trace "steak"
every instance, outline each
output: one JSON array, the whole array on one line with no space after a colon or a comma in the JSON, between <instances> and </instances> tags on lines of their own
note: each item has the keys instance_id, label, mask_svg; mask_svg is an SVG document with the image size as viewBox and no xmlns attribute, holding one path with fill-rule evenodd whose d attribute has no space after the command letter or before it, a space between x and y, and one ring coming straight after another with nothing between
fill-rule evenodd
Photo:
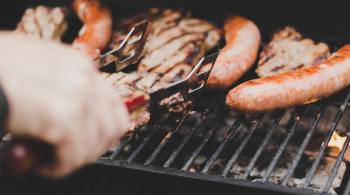
<instances>
[{"instance_id":1,"label":"steak","mask_svg":"<svg viewBox=\"0 0 350 195\"><path fill-rule=\"evenodd\" d=\"M129 110L131 116L132 124L131 129L141 126L147 123L150 119L150 114L146 108L148 104L149 97L149 93L160 88L166 87L169 83L162 81L158 75L153 73L144 73L146 74L136 72L128 73L119 72L117 73L102 73L102 75L116 90L122 97L125 103Z\"/></svg>"},{"instance_id":2,"label":"steak","mask_svg":"<svg viewBox=\"0 0 350 195\"><path fill-rule=\"evenodd\" d=\"M276 74L288 72L299 68L312 65L320 62L327 58L330 54L329 48L327 44L322 42L316 43L312 40L307 38L303 38L301 34L295 29L287 26L282 30L274 34L272 40L263 50L260 55L260 59L258 63L258 67L256 71L259 77L263 77L270 76Z\"/></svg>"},{"instance_id":3,"label":"steak","mask_svg":"<svg viewBox=\"0 0 350 195\"><path fill-rule=\"evenodd\" d=\"M150 118L150 114L147 109L150 98L148 94L161 88L165 88L171 84L165 80L157 74L153 73L141 73L137 72L129 73L119 72L117 73L102 73L102 75L116 90L122 97L124 101L130 112L133 125L130 129L134 129L135 128L143 125L149 122ZM180 93L177 93L159 102L159 105L169 112L182 112L186 110L192 106L192 102L185 99Z\"/></svg>"},{"instance_id":4,"label":"steak","mask_svg":"<svg viewBox=\"0 0 350 195\"><path fill-rule=\"evenodd\" d=\"M24 13L20 21L17 25L16 32L24 33L30 36L46 39L55 40L60 41L66 30L68 25L66 19L66 15L65 9L60 7L56 7L52 8L43 6L39 6L35 8L28 8Z\"/></svg>"},{"instance_id":5,"label":"steak","mask_svg":"<svg viewBox=\"0 0 350 195\"><path fill-rule=\"evenodd\" d=\"M150 29L150 33L144 49L142 57L138 66L138 72L143 73L156 73L167 82L173 82L182 78L183 78L189 74L195 64L200 58L204 56L206 52L218 46L222 36L222 31L212 24L204 20L192 18L185 13L168 9L162 10L156 9L152 9L147 12L124 20L118 25L112 43L112 47L115 48L119 46L129 29L136 24L146 19L152 21ZM131 50L134 48L129 48L127 49Z\"/></svg>"}]
</instances>

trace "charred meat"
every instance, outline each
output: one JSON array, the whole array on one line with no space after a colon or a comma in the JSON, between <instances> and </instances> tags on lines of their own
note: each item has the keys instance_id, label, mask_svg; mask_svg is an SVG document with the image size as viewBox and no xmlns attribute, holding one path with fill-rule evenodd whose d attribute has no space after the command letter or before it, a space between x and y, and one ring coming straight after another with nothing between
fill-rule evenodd
<instances>
[{"instance_id":1,"label":"charred meat","mask_svg":"<svg viewBox=\"0 0 350 195\"><path fill-rule=\"evenodd\" d=\"M260 55L260 59L258 63L258 67L256 71L260 77L264 77L287 72L303 67L312 65L320 62L326 59L330 54L329 48L327 44L322 42L316 43L312 40L307 38L303 38L301 34L291 27L286 27L286 28L274 34L272 40L263 50Z\"/></svg>"},{"instance_id":2,"label":"charred meat","mask_svg":"<svg viewBox=\"0 0 350 195\"><path fill-rule=\"evenodd\" d=\"M191 18L186 14L179 11L151 9L149 12L141 14L125 20L117 27L117 32L114 35L112 47L118 47L125 36L125 32L118 29L130 29L130 27L146 19L152 21L151 28L151 32L145 46L142 58L138 66L138 72L145 73L145 72L158 74L168 82L172 82L182 78L189 74L193 66L200 58L204 56L206 52L218 46L222 34L221 30L212 24L204 20Z\"/></svg>"}]
</instances>

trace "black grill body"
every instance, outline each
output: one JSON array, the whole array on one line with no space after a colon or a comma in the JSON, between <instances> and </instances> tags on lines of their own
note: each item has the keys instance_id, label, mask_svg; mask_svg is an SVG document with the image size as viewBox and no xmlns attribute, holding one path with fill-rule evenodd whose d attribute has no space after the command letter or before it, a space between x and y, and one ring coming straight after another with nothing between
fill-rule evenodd
<instances>
[{"instance_id":1,"label":"black grill body","mask_svg":"<svg viewBox=\"0 0 350 195\"><path fill-rule=\"evenodd\" d=\"M31 190L46 194L58 193L127 194L151 194L228 193L251 194L265 193L274 194L309 194L332 193L332 185L338 176L341 167L347 166L338 187L334 191L339 194L350 194L349 171L350 165L343 161L349 141L347 136L343 149L333 158L330 172L325 176L327 181L320 187L315 186L314 181L328 154L327 144L335 131L347 135L346 129L350 113L347 108L349 104L350 90L346 89L330 98L305 106L253 116L247 116L226 109L224 104L225 92L196 99L193 112L178 114L162 113L160 118L156 123L137 130L133 137L124 140L118 148L105 154L93 165L61 181L53 181L33 176L27 178L6 180L2 182L6 187L1 190L15 192ZM225 17L230 14L238 14L251 18L260 27L263 37L263 45L267 43L273 32L286 25L295 26L307 37L328 43L333 52L342 45L350 42L350 25L346 24L350 14L346 9L346 2L338 1L305 2L301 1L236 1L220 0L205 2L197 0L187 1L130 1L105 1L114 11L116 18L130 15L154 6L190 9L195 17L205 18L221 26ZM69 1L13 1L4 6L1 28L12 28L26 7L38 4L55 5L68 5ZM275 182L272 181L276 171L284 162L286 166L284 175ZM294 186L289 183L294 179L304 178L303 184ZM305 160L305 152L310 150L314 152L312 160ZM240 82L256 77L252 70ZM73 19L71 24L78 30L79 22ZM292 157L287 159L289 148L293 148ZM232 171L237 166L243 170ZM15 187L20 185L24 187L21 189Z\"/></svg>"}]
</instances>

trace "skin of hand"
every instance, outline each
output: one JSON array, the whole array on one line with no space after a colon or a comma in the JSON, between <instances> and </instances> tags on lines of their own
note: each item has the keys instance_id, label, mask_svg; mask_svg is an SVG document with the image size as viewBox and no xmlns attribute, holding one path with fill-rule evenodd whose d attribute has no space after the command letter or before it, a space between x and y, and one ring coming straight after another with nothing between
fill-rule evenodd
<instances>
[{"instance_id":1,"label":"skin of hand","mask_svg":"<svg viewBox=\"0 0 350 195\"><path fill-rule=\"evenodd\" d=\"M15 136L28 137L46 142L54 146L56 153L56 162L50 166L40 167L36 171L40 174L51 177L61 177L70 173L83 165L94 162L103 152L119 143L130 125L128 112L115 90L102 78L90 60L79 52L63 44L31 38L7 32L0 32L0 83L8 99L10 110L6 129Z\"/></svg>"}]
</instances>

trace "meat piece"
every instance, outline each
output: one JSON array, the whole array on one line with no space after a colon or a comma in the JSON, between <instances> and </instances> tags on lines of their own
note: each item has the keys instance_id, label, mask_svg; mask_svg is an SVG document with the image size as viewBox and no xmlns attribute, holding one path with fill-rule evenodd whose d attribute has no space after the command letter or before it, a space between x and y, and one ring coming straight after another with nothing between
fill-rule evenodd
<instances>
[{"instance_id":1,"label":"meat piece","mask_svg":"<svg viewBox=\"0 0 350 195\"><path fill-rule=\"evenodd\" d=\"M179 113L183 112L187 110L192 106L192 102L187 100L183 97L181 93L177 93L173 95L167 98L166 98L159 103L161 107L162 106L165 107L169 112L178 113Z\"/></svg>"},{"instance_id":2,"label":"meat piece","mask_svg":"<svg viewBox=\"0 0 350 195\"><path fill-rule=\"evenodd\" d=\"M226 40L226 44L220 53L218 57L210 75L207 82L207 86L210 88L226 88L230 87L233 83L240 79L243 74L252 67L256 59L259 47L260 41L260 33L258 27L251 21L245 18L239 16L235 16L229 18L225 23L224 27Z\"/></svg>"},{"instance_id":3,"label":"meat piece","mask_svg":"<svg viewBox=\"0 0 350 195\"><path fill-rule=\"evenodd\" d=\"M128 128L132 130L138 127L142 126L146 124L150 121L150 114L146 109L146 107L142 107L135 111L130 114L130 118L132 122L132 125Z\"/></svg>"},{"instance_id":4,"label":"meat piece","mask_svg":"<svg viewBox=\"0 0 350 195\"><path fill-rule=\"evenodd\" d=\"M78 37L74 41L72 46L80 50L89 56L93 59L97 58L100 54L100 51L106 48L110 40L112 33L112 17L109 9L101 5L100 0L74 0L74 8L79 18L83 21L84 25L80 31Z\"/></svg>"},{"instance_id":5,"label":"meat piece","mask_svg":"<svg viewBox=\"0 0 350 195\"><path fill-rule=\"evenodd\" d=\"M192 68L186 64L176 64L176 66L172 68L172 69L162 76L162 80L164 80L166 82L170 83L174 81L180 80L182 78L186 77L191 72Z\"/></svg>"},{"instance_id":6,"label":"meat piece","mask_svg":"<svg viewBox=\"0 0 350 195\"><path fill-rule=\"evenodd\" d=\"M141 78L135 85L137 88L142 90L148 93L149 93L154 90L152 88L156 82L158 82L160 78L159 77L157 74L149 73L150 74L146 74L143 76Z\"/></svg>"},{"instance_id":7,"label":"meat piece","mask_svg":"<svg viewBox=\"0 0 350 195\"><path fill-rule=\"evenodd\" d=\"M173 56L180 55L182 50L180 49L186 47L186 45L204 39L204 38L203 34L199 33L192 33L194 34L189 34L185 35L166 44L145 56L141 61L138 69L140 73L141 72L152 72L152 69L163 66L163 63L168 63L172 61L169 61ZM178 63L177 61L173 62L170 66L171 67L175 65L177 65L173 63ZM190 53L188 50L185 54L189 55Z\"/></svg>"},{"instance_id":8,"label":"meat piece","mask_svg":"<svg viewBox=\"0 0 350 195\"><path fill-rule=\"evenodd\" d=\"M187 70L192 68L200 58L204 56L206 52L212 49L218 45L221 38L221 30L212 24L206 21L198 19L190 18L182 12L170 10L171 9L161 10L154 9L146 14L140 14L144 17L152 21L150 29L151 31L147 40L141 60L138 67L139 72L157 73L165 77L168 82L174 82L176 79L185 78ZM112 48L118 47L125 36L125 31L117 30L114 36ZM136 24L142 21L142 17L133 17L132 19L128 19L119 26L126 26L131 27L130 23ZM179 72L180 69L185 71L181 74L174 76L174 72ZM177 68L177 66L181 66L181 68ZM184 68L185 65L189 68Z\"/></svg>"},{"instance_id":9,"label":"meat piece","mask_svg":"<svg viewBox=\"0 0 350 195\"><path fill-rule=\"evenodd\" d=\"M238 86L230 91L226 99L226 103L230 108L241 111L251 113L268 111L281 108L286 108L309 103L329 96L349 86L350 82L350 45L345 45L329 57L323 62L315 65L284 73L248 81Z\"/></svg>"},{"instance_id":10,"label":"meat piece","mask_svg":"<svg viewBox=\"0 0 350 195\"><path fill-rule=\"evenodd\" d=\"M103 73L102 76L111 83L122 97L131 114L133 123L133 127L138 127L148 122L150 118L149 114L146 108L148 106L149 98L150 98L148 94L161 88L164 88L170 85L170 83L165 81L158 74L150 73L141 73L137 72L129 73L118 72L113 74L107 73ZM175 94L175 95L165 99L166 100L161 101L160 105L165 107L169 112L181 112L191 106L191 102L185 101L181 94Z\"/></svg>"},{"instance_id":11,"label":"meat piece","mask_svg":"<svg viewBox=\"0 0 350 195\"><path fill-rule=\"evenodd\" d=\"M115 87L116 90L122 97L131 114L132 121L133 125L131 129L135 128L147 123L149 120L149 113L145 109L148 103L149 98L148 94L153 90L152 88L159 79L158 74L143 74L135 72L129 74L127 73L119 72L114 74L107 73L103 73L102 76L111 83L111 85Z\"/></svg>"},{"instance_id":12,"label":"meat piece","mask_svg":"<svg viewBox=\"0 0 350 195\"><path fill-rule=\"evenodd\" d=\"M312 39L303 38L301 34L291 27L286 27L286 28L274 34L272 40L263 50L260 55L260 59L258 63L258 67L256 71L259 76L262 77L268 76L276 74L288 72L305 66L309 66L318 63L327 58L330 54L330 52L327 44L321 42L316 44Z\"/></svg>"},{"instance_id":13,"label":"meat piece","mask_svg":"<svg viewBox=\"0 0 350 195\"><path fill-rule=\"evenodd\" d=\"M64 8L58 7L51 8L43 6L39 6L35 8L30 8L26 9L20 21L17 25L16 32L24 33L30 36L46 39L50 39L60 41L65 32L67 28L66 16L66 12Z\"/></svg>"}]
</instances>

